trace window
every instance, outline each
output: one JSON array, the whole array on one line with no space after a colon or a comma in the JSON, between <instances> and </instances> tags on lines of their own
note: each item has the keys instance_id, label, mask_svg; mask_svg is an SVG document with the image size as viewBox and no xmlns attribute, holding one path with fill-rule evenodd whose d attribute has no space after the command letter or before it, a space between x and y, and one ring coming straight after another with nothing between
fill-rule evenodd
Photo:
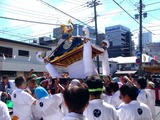
<instances>
[{"instance_id":1,"label":"window","mask_svg":"<svg viewBox=\"0 0 160 120\"><path fill-rule=\"evenodd\" d=\"M7 75L10 77L16 77L17 72L15 71L0 71L0 76Z\"/></svg>"},{"instance_id":2,"label":"window","mask_svg":"<svg viewBox=\"0 0 160 120\"><path fill-rule=\"evenodd\" d=\"M121 36L127 36L123 33L121 33Z\"/></svg>"},{"instance_id":3,"label":"window","mask_svg":"<svg viewBox=\"0 0 160 120\"><path fill-rule=\"evenodd\" d=\"M122 41L127 41L123 38L121 38Z\"/></svg>"},{"instance_id":4,"label":"window","mask_svg":"<svg viewBox=\"0 0 160 120\"><path fill-rule=\"evenodd\" d=\"M4 56L8 58L12 58L13 49L12 48L4 47L0 46L0 57L4 57L3 56L4 53Z\"/></svg>"},{"instance_id":5,"label":"window","mask_svg":"<svg viewBox=\"0 0 160 120\"><path fill-rule=\"evenodd\" d=\"M110 46L113 46L113 41L108 42L110 43Z\"/></svg>"},{"instance_id":6,"label":"window","mask_svg":"<svg viewBox=\"0 0 160 120\"><path fill-rule=\"evenodd\" d=\"M20 56L29 57L29 51L21 50L19 50L18 55Z\"/></svg>"}]
</instances>

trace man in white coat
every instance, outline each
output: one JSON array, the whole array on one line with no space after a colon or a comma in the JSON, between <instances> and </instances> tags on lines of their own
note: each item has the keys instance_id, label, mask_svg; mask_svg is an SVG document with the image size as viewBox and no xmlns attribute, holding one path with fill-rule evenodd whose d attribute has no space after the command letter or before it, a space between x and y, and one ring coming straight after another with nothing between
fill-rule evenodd
<instances>
[{"instance_id":1,"label":"man in white coat","mask_svg":"<svg viewBox=\"0 0 160 120\"><path fill-rule=\"evenodd\" d=\"M138 90L135 86L123 85L120 89L120 97L124 103L125 104L121 106L118 110L118 112L119 120L153 120L152 117L152 115L149 107L143 103L140 102L136 100L136 99L138 95Z\"/></svg>"},{"instance_id":2,"label":"man in white coat","mask_svg":"<svg viewBox=\"0 0 160 120\"><path fill-rule=\"evenodd\" d=\"M18 118L18 120L31 120L32 118L31 110L31 106L34 104L35 106L36 102L36 98L35 100L30 94L25 91L24 91L26 87L25 81L24 78L25 77L19 76L15 79L15 84L18 89L16 89L16 90L12 92L11 99L14 105L13 108L13 114L14 118Z\"/></svg>"},{"instance_id":3,"label":"man in white coat","mask_svg":"<svg viewBox=\"0 0 160 120\"><path fill-rule=\"evenodd\" d=\"M148 94L149 102L149 106L151 110L152 114L153 120L155 120L155 113L156 115L155 110L155 92L154 87L155 89L155 84L153 82L149 81L147 84L147 89L146 90Z\"/></svg>"},{"instance_id":4,"label":"man in white coat","mask_svg":"<svg viewBox=\"0 0 160 120\"><path fill-rule=\"evenodd\" d=\"M49 96L47 92L44 88L40 87L38 87L35 89L35 93L37 100L38 98L36 105L36 111L39 113L40 117L38 118L43 118L43 120L63 120L61 119L65 116L61 113L63 112L61 111L59 106L62 104L63 98L62 94L60 93L61 94L56 94Z\"/></svg>"},{"instance_id":5,"label":"man in white coat","mask_svg":"<svg viewBox=\"0 0 160 120\"><path fill-rule=\"evenodd\" d=\"M152 98L152 96L150 92L146 89L147 85L147 80L144 78L139 78L137 82L139 84L137 86L140 90L140 92L137 98L137 100L147 105L151 110L153 118L154 120L155 112L154 104L155 102L155 97Z\"/></svg>"},{"instance_id":6,"label":"man in white coat","mask_svg":"<svg viewBox=\"0 0 160 120\"><path fill-rule=\"evenodd\" d=\"M122 102L120 98L119 97L120 95L119 86L117 82L112 81L112 82L109 83L109 86L112 92L112 95L110 104L116 108L120 107L119 106Z\"/></svg>"},{"instance_id":7,"label":"man in white coat","mask_svg":"<svg viewBox=\"0 0 160 120\"><path fill-rule=\"evenodd\" d=\"M87 117L88 120L118 120L118 116L117 116L115 108L102 100L101 97L101 96L103 89L103 85L102 80L96 77L91 76L90 78L89 76L86 82L89 88L90 97L90 101L89 104L84 113L85 117Z\"/></svg>"},{"instance_id":8,"label":"man in white coat","mask_svg":"<svg viewBox=\"0 0 160 120\"><path fill-rule=\"evenodd\" d=\"M7 107L6 104L0 101L0 120L11 120L10 115L9 117L9 112Z\"/></svg>"},{"instance_id":9,"label":"man in white coat","mask_svg":"<svg viewBox=\"0 0 160 120\"><path fill-rule=\"evenodd\" d=\"M86 84L75 81L72 81L65 90L63 95L64 97L65 103L68 109L69 113L68 112L62 120L87 120L87 119L83 114L83 113L85 109L88 105L89 99L89 93L88 88Z\"/></svg>"}]
</instances>

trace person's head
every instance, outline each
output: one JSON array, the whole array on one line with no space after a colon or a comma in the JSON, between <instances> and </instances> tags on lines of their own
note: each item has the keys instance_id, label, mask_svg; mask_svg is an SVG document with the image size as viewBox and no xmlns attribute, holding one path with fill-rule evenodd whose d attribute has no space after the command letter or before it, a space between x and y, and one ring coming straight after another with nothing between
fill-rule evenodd
<instances>
[{"instance_id":1,"label":"person's head","mask_svg":"<svg viewBox=\"0 0 160 120\"><path fill-rule=\"evenodd\" d=\"M134 87L136 86L131 86L127 84L123 85L120 89L120 99L126 104L130 103L132 100L136 100L138 95L138 88Z\"/></svg>"},{"instance_id":2,"label":"person's head","mask_svg":"<svg viewBox=\"0 0 160 120\"><path fill-rule=\"evenodd\" d=\"M122 76L118 78L119 82L122 82L120 83L124 84L128 81L123 77L125 76Z\"/></svg>"},{"instance_id":3,"label":"person's head","mask_svg":"<svg viewBox=\"0 0 160 120\"><path fill-rule=\"evenodd\" d=\"M41 78L40 85L41 86L46 89L47 89L49 82L50 81L44 78Z\"/></svg>"},{"instance_id":4,"label":"person's head","mask_svg":"<svg viewBox=\"0 0 160 120\"><path fill-rule=\"evenodd\" d=\"M145 89L147 86L147 80L144 78L138 78L137 83L137 87L140 89Z\"/></svg>"},{"instance_id":5,"label":"person's head","mask_svg":"<svg viewBox=\"0 0 160 120\"><path fill-rule=\"evenodd\" d=\"M119 86L117 82L111 81L108 85L110 88L112 92L112 94L113 94L119 90Z\"/></svg>"},{"instance_id":6,"label":"person's head","mask_svg":"<svg viewBox=\"0 0 160 120\"><path fill-rule=\"evenodd\" d=\"M8 83L9 79L8 75L4 75L3 77L2 75L2 81L6 86Z\"/></svg>"},{"instance_id":7,"label":"person's head","mask_svg":"<svg viewBox=\"0 0 160 120\"><path fill-rule=\"evenodd\" d=\"M60 78L59 84L60 83L65 89L67 87L70 82L71 79L69 78Z\"/></svg>"},{"instance_id":8,"label":"person's head","mask_svg":"<svg viewBox=\"0 0 160 120\"><path fill-rule=\"evenodd\" d=\"M31 77L27 78L27 86L31 89L33 89L37 87L36 80L34 77Z\"/></svg>"},{"instance_id":9,"label":"person's head","mask_svg":"<svg viewBox=\"0 0 160 120\"><path fill-rule=\"evenodd\" d=\"M63 95L64 97L65 102L68 108L69 112L73 112L81 114L83 114L83 112L88 105L89 101L89 93L87 85L83 83L79 83L78 85L68 85L65 90Z\"/></svg>"},{"instance_id":10,"label":"person's head","mask_svg":"<svg viewBox=\"0 0 160 120\"><path fill-rule=\"evenodd\" d=\"M68 72L64 72L61 74L62 78L69 78L69 73Z\"/></svg>"},{"instance_id":11,"label":"person's head","mask_svg":"<svg viewBox=\"0 0 160 120\"><path fill-rule=\"evenodd\" d=\"M25 80L23 76L18 76L15 80L15 85L17 88L24 89L26 88Z\"/></svg>"},{"instance_id":12,"label":"person's head","mask_svg":"<svg viewBox=\"0 0 160 120\"><path fill-rule=\"evenodd\" d=\"M109 86L107 86L109 85L105 86L105 94L111 96L112 94L112 92Z\"/></svg>"},{"instance_id":13,"label":"person's head","mask_svg":"<svg viewBox=\"0 0 160 120\"><path fill-rule=\"evenodd\" d=\"M38 100L44 97L45 97L49 96L48 92L42 87L37 87L34 91L34 93L35 95Z\"/></svg>"},{"instance_id":14,"label":"person's head","mask_svg":"<svg viewBox=\"0 0 160 120\"><path fill-rule=\"evenodd\" d=\"M105 51L109 45L108 46L106 40L103 40L101 43L101 46Z\"/></svg>"},{"instance_id":15,"label":"person's head","mask_svg":"<svg viewBox=\"0 0 160 120\"><path fill-rule=\"evenodd\" d=\"M64 72L65 78L69 78L69 73L68 72Z\"/></svg>"},{"instance_id":16,"label":"person's head","mask_svg":"<svg viewBox=\"0 0 160 120\"><path fill-rule=\"evenodd\" d=\"M36 79L37 77L37 75L35 74L33 74L30 76Z\"/></svg>"},{"instance_id":17,"label":"person's head","mask_svg":"<svg viewBox=\"0 0 160 120\"><path fill-rule=\"evenodd\" d=\"M150 81L147 83L147 87L145 88L150 89L154 89L155 88L155 84L153 82Z\"/></svg>"},{"instance_id":18,"label":"person's head","mask_svg":"<svg viewBox=\"0 0 160 120\"><path fill-rule=\"evenodd\" d=\"M103 84L102 80L98 77L94 76L90 76L92 77L88 77L86 80L86 84L88 85L90 95L90 99L100 99L100 97L103 91Z\"/></svg>"},{"instance_id":19,"label":"person's head","mask_svg":"<svg viewBox=\"0 0 160 120\"><path fill-rule=\"evenodd\" d=\"M80 81L77 79L73 79L70 83L70 85L76 85L80 84Z\"/></svg>"}]
</instances>

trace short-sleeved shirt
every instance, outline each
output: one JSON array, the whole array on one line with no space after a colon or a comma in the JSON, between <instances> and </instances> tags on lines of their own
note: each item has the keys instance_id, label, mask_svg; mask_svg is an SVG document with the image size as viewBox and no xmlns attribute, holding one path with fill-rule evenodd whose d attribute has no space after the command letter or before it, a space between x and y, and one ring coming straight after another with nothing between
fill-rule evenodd
<instances>
[{"instance_id":1,"label":"short-sleeved shirt","mask_svg":"<svg viewBox=\"0 0 160 120\"><path fill-rule=\"evenodd\" d=\"M128 104L126 104L120 107L118 111L117 109L118 117L119 115L119 120L152 120L152 115L149 107L143 103L139 102L136 100L134 101L132 101Z\"/></svg>"},{"instance_id":2,"label":"short-sleeved shirt","mask_svg":"<svg viewBox=\"0 0 160 120\"><path fill-rule=\"evenodd\" d=\"M155 118L155 94L152 90L142 89L137 98L138 101L143 103L147 105L151 110L152 114L154 120Z\"/></svg>"},{"instance_id":3,"label":"short-sleeved shirt","mask_svg":"<svg viewBox=\"0 0 160 120\"><path fill-rule=\"evenodd\" d=\"M18 117L19 119L20 120L30 120L32 117L31 110L31 106L36 99L35 99L28 93L21 89L15 89L17 90L13 91L11 98L12 101L14 106L13 107L13 115Z\"/></svg>"},{"instance_id":4,"label":"short-sleeved shirt","mask_svg":"<svg viewBox=\"0 0 160 120\"><path fill-rule=\"evenodd\" d=\"M116 107L120 107L119 106L122 102L123 101L119 98L120 94L120 91L118 91L114 93L111 98L111 103L110 104L115 107L118 108Z\"/></svg>"},{"instance_id":5,"label":"short-sleeved shirt","mask_svg":"<svg viewBox=\"0 0 160 120\"><path fill-rule=\"evenodd\" d=\"M155 90L150 89L146 89L146 90L148 94L148 105L151 110L152 115L153 119L154 120L155 120L155 115L156 117L155 113L156 115L155 110Z\"/></svg>"},{"instance_id":6,"label":"short-sleeved shirt","mask_svg":"<svg viewBox=\"0 0 160 120\"><path fill-rule=\"evenodd\" d=\"M62 120L87 120L87 119L84 115L72 112L67 114L66 115Z\"/></svg>"},{"instance_id":7,"label":"short-sleeved shirt","mask_svg":"<svg viewBox=\"0 0 160 120\"><path fill-rule=\"evenodd\" d=\"M43 119L44 120L63 120L61 119L65 116L62 114L62 112L60 108L61 103L62 105L63 98L62 94L54 94L54 95L46 97L44 97L37 101L36 105L36 109L39 114L40 114Z\"/></svg>"},{"instance_id":8,"label":"short-sleeved shirt","mask_svg":"<svg viewBox=\"0 0 160 120\"><path fill-rule=\"evenodd\" d=\"M148 94L146 90L144 89L142 89L137 98L138 101L143 103L147 105L148 103Z\"/></svg>"},{"instance_id":9,"label":"short-sleeved shirt","mask_svg":"<svg viewBox=\"0 0 160 120\"><path fill-rule=\"evenodd\" d=\"M102 94L101 99L105 102L109 104L111 103L111 98L113 97L105 94Z\"/></svg>"},{"instance_id":10,"label":"short-sleeved shirt","mask_svg":"<svg viewBox=\"0 0 160 120\"><path fill-rule=\"evenodd\" d=\"M5 103L4 103L0 101L0 120L11 120L8 109Z\"/></svg>"},{"instance_id":11,"label":"short-sleeved shirt","mask_svg":"<svg viewBox=\"0 0 160 120\"><path fill-rule=\"evenodd\" d=\"M84 116L89 120L118 120L118 117L116 111L114 107L105 102L100 99L94 99L96 100L92 100L90 101L88 106L84 112Z\"/></svg>"}]
</instances>

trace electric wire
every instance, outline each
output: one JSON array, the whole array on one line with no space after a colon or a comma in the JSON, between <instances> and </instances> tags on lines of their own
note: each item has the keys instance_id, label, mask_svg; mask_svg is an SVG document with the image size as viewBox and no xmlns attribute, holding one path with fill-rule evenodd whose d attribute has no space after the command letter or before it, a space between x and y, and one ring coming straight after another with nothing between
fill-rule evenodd
<instances>
[{"instance_id":1,"label":"electric wire","mask_svg":"<svg viewBox=\"0 0 160 120\"><path fill-rule=\"evenodd\" d=\"M127 12L120 4L119 6L119 2L118 4L115 0L113 0L121 9L125 11L125 13L129 15L133 20L139 24L140 24L133 16L128 13L130 12ZM149 32L151 32L153 34L155 33L153 33L145 27L143 25L142 27Z\"/></svg>"}]
</instances>

